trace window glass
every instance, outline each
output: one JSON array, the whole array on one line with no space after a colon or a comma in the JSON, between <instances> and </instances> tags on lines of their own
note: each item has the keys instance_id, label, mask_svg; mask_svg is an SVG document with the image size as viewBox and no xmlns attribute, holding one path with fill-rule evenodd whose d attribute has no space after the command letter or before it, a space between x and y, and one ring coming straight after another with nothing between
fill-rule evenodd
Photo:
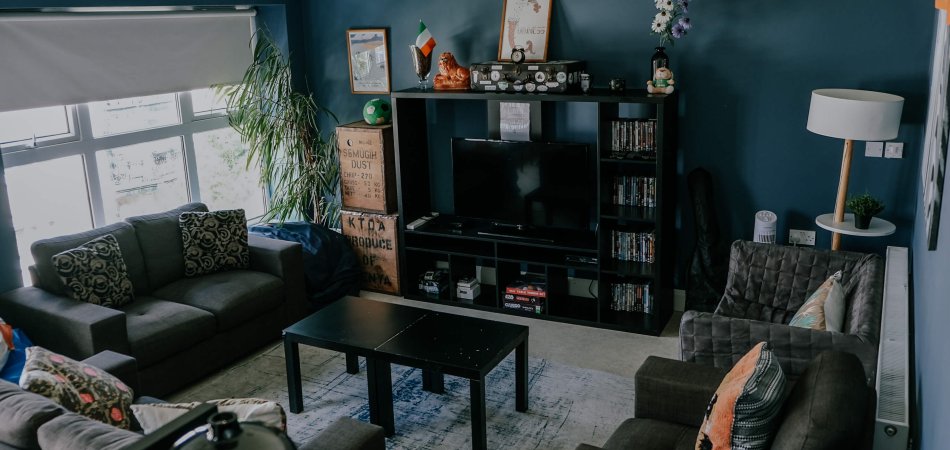
<instances>
[{"instance_id":1,"label":"window glass","mask_svg":"<svg viewBox=\"0 0 950 450\"><path fill-rule=\"evenodd\" d=\"M246 168L248 148L241 142L239 134L231 128L217 130L194 134L194 141L201 200L213 210L243 208L248 219L263 215L265 211L264 192L259 185L260 170L256 165Z\"/></svg>"},{"instance_id":2,"label":"window glass","mask_svg":"<svg viewBox=\"0 0 950 450\"><path fill-rule=\"evenodd\" d=\"M188 202L187 182L183 156L182 141L180 137L175 137L96 152L96 157L106 223L116 222L130 216L172 209Z\"/></svg>"},{"instance_id":3,"label":"window glass","mask_svg":"<svg viewBox=\"0 0 950 450\"><path fill-rule=\"evenodd\" d=\"M191 91L192 105L194 113L197 116L226 114L227 110L227 100L222 96L217 95L215 89L208 88Z\"/></svg>"},{"instance_id":4,"label":"window glass","mask_svg":"<svg viewBox=\"0 0 950 450\"><path fill-rule=\"evenodd\" d=\"M40 239L52 237L84 231L92 228L92 220L82 156L77 155L36 163L10 167L4 170L19 255L25 284L29 284L27 267L34 263L30 249L31 244Z\"/></svg>"},{"instance_id":5,"label":"window glass","mask_svg":"<svg viewBox=\"0 0 950 450\"><path fill-rule=\"evenodd\" d=\"M0 112L0 144L7 144L23 142L31 144L34 137L39 141L46 140L52 138L68 136L74 133L68 108L64 106L49 107L5 112Z\"/></svg>"},{"instance_id":6,"label":"window glass","mask_svg":"<svg viewBox=\"0 0 950 450\"><path fill-rule=\"evenodd\" d=\"M98 137L119 134L177 124L181 122L176 94L162 94L158 95L94 102L88 104L93 136Z\"/></svg>"}]
</instances>

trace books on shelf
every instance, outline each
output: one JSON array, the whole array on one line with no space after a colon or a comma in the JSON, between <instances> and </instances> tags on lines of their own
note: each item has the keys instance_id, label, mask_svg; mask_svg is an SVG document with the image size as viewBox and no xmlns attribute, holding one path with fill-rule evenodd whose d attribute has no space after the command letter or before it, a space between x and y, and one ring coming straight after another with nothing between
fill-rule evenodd
<instances>
[{"instance_id":1,"label":"books on shelf","mask_svg":"<svg viewBox=\"0 0 950 450\"><path fill-rule=\"evenodd\" d=\"M506 286L503 295L503 308L538 314L542 314L545 308L544 302L547 297L546 281L543 276L536 276L526 275L525 277L517 279Z\"/></svg>"},{"instance_id":2,"label":"books on shelf","mask_svg":"<svg viewBox=\"0 0 950 450\"><path fill-rule=\"evenodd\" d=\"M649 263L653 263L655 259L655 236L654 232L625 232L612 230L611 251L611 255L614 259L625 261Z\"/></svg>"},{"instance_id":3,"label":"books on shelf","mask_svg":"<svg viewBox=\"0 0 950 450\"><path fill-rule=\"evenodd\" d=\"M656 158L656 119L618 119L611 122L611 157L616 158L638 157L649 158Z\"/></svg>"},{"instance_id":4,"label":"books on shelf","mask_svg":"<svg viewBox=\"0 0 950 450\"><path fill-rule=\"evenodd\" d=\"M613 193L612 200L614 205L646 207L656 207L656 177L628 176L615 176L613 180Z\"/></svg>"},{"instance_id":5,"label":"books on shelf","mask_svg":"<svg viewBox=\"0 0 950 450\"><path fill-rule=\"evenodd\" d=\"M653 294L651 291L651 283L642 284L624 283L612 284L612 295L610 308L615 311L636 312L653 313Z\"/></svg>"}]
</instances>

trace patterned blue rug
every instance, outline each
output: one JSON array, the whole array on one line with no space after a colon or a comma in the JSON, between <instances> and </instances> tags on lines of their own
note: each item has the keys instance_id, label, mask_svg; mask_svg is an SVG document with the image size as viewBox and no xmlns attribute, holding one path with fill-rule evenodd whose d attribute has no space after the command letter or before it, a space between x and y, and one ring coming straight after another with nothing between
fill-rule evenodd
<instances>
[{"instance_id":1,"label":"patterned blue rug","mask_svg":"<svg viewBox=\"0 0 950 450\"><path fill-rule=\"evenodd\" d=\"M540 359L529 358L529 410L525 413L515 412L514 359L512 354L490 373L486 381L486 409L489 448L512 449L572 449L579 443L603 444L612 431L625 419L633 416L633 380L602 372L572 367ZM392 365L393 393L396 435L386 440L388 449L471 449L471 433L468 380L451 376L445 376L445 394L434 394L422 390L420 370ZM347 374L342 354L300 345L305 412L287 415L290 439L299 444L306 443L341 415L369 422L365 362L361 358L361 373L353 375ZM205 400L227 397L256 397L274 400L287 407L288 403L283 346L277 345L243 361L177 394L171 399L175 402Z\"/></svg>"}]
</instances>

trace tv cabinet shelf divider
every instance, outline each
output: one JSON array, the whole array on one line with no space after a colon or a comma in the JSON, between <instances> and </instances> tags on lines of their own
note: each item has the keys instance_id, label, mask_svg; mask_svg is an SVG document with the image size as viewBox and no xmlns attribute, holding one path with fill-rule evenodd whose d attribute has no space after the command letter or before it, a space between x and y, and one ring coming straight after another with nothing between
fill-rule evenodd
<instances>
[{"instance_id":1,"label":"tv cabinet shelf divider","mask_svg":"<svg viewBox=\"0 0 950 450\"><path fill-rule=\"evenodd\" d=\"M629 90L620 96L603 89L595 89L590 95L574 94L525 95L470 92L441 92L412 89L392 93L398 194L400 261L404 297L462 307L654 335L660 335L673 311L673 271L675 255L676 144L677 95L651 95L642 90ZM558 116L566 108L582 108L596 115L595 141L576 141L590 146L590 167L596 192L590 236L556 235L549 242L508 239L445 226L446 210L441 217L420 228L408 231L406 224L445 205L445 199L435 199L451 188L450 142L452 137L499 139L498 107L501 102L531 103L532 112L531 133L533 140L565 142L556 126L564 121ZM506 285L527 273L545 279L548 292L540 315L502 308ZM650 122L656 153L632 153L620 159L613 153L615 122ZM626 261L612 257L613 232L653 233L653 263ZM615 180L625 177L655 177L655 195L650 206L615 205ZM626 311L614 299L615 285L641 296L648 291L652 298L652 312ZM418 276L433 268L447 271L448 286L437 295L420 291ZM456 296L456 282L466 277L479 277L482 293L472 301ZM486 111L481 120L467 121L455 115L474 114ZM568 256L597 258L591 265Z\"/></svg>"}]
</instances>

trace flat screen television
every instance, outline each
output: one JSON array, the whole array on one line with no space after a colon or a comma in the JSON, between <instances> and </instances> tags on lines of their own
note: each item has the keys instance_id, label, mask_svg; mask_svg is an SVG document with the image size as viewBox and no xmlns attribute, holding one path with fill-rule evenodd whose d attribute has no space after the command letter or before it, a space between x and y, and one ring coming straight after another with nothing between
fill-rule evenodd
<instances>
[{"instance_id":1,"label":"flat screen television","mask_svg":"<svg viewBox=\"0 0 950 450\"><path fill-rule=\"evenodd\" d=\"M590 231L595 194L588 145L567 143L544 143L455 138L452 142L454 203L456 216L490 221L495 225L516 227L523 229L564 229Z\"/></svg>"}]
</instances>

